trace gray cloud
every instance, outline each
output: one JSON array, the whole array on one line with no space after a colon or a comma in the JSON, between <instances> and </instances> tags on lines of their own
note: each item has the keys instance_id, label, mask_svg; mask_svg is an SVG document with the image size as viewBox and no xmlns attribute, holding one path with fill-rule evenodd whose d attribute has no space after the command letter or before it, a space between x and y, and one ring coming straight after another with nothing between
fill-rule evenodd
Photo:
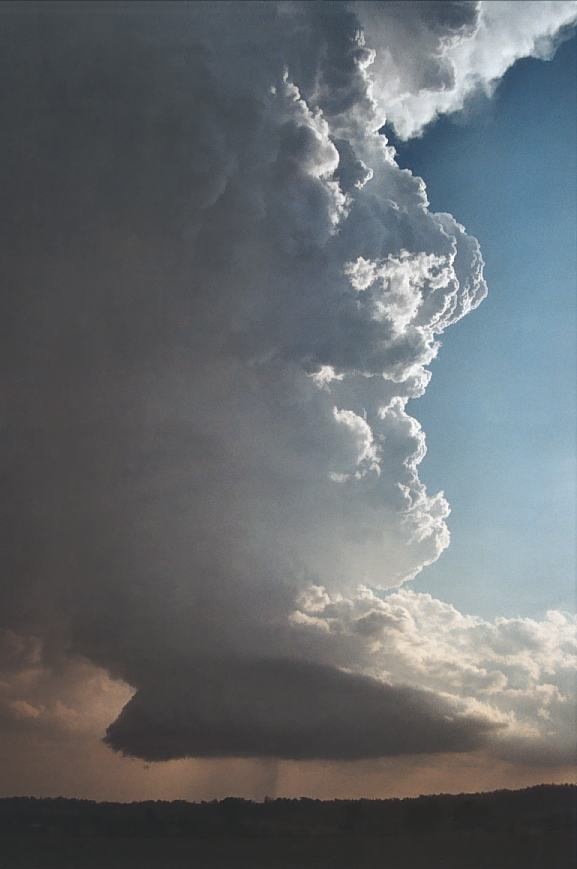
<instances>
[{"instance_id":1,"label":"gray cloud","mask_svg":"<svg viewBox=\"0 0 577 869\"><path fill-rule=\"evenodd\" d=\"M441 493L429 494L417 474L425 449L424 434L406 411L407 400L423 393L442 332L476 307L486 295L479 246L450 215L430 213L422 180L399 168L378 127L370 75L370 33L362 38L356 8L343 4L49 4L3 7L0 41L3 198L1 209L6 250L3 263L4 487L0 626L41 643L46 672L85 658L138 692L109 732L109 742L129 754L252 753L267 745L284 756L359 756L362 732L370 754L417 750L420 737L426 750L464 750L486 731L474 713L445 721L446 699L344 673L351 663L301 633L291 619L298 593L314 583L345 592L360 581L389 588L414 576L448 546L448 505ZM276 666L293 686L297 718L287 732L258 699L275 681ZM209 743L211 703L235 685L240 667L246 699L223 709L219 743ZM333 717L324 737L308 699L322 682ZM400 729L393 696L415 725ZM173 717L174 747L163 747L168 715ZM34 697L10 687L9 702L34 702ZM349 693L358 698L363 718L355 719L347 703ZM458 26L439 15L435 33ZM286 696L278 694L277 712L288 715ZM305 733L311 745L295 748Z\"/></svg>"},{"instance_id":2,"label":"gray cloud","mask_svg":"<svg viewBox=\"0 0 577 869\"><path fill-rule=\"evenodd\" d=\"M461 613L457 609L430 596L403 589L382 596L365 587L359 587L353 595L331 597L325 589L316 586L301 592L291 619L310 643L330 648L325 655L379 678L442 694L463 713L474 713L502 728L493 734L488 750L498 757L517 763L546 766L574 763L575 757L575 733L577 654L577 621L574 615L551 610L540 620L525 618L496 618L491 621Z\"/></svg>"},{"instance_id":3,"label":"gray cloud","mask_svg":"<svg viewBox=\"0 0 577 869\"><path fill-rule=\"evenodd\" d=\"M433 695L407 687L394 687L367 677L312 663L284 660L230 661L219 663L198 664L194 670L179 672L138 691L108 730L106 740L115 749L153 761L189 756L256 756L292 759L356 759L403 754L472 750L482 744L484 737L496 727L481 718L459 718Z\"/></svg>"}]
</instances>

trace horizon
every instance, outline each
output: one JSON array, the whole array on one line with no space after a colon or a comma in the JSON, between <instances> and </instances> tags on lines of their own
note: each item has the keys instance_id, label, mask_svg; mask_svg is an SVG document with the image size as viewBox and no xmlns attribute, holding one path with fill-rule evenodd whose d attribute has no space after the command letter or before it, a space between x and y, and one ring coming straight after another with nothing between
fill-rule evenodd
<instances>
[{"instance_id":1,"label":"horizon","mask_svg":"<svg viewBox=\"0 0 577 869\"><path fill-rule=\"evenodd\" d=\"M569 788L577 790L577 782L543 782L520 788L500 788L495 790L487 791L444 792L421 794L402 797L359 797L351 798L341 797L321 799L310 797L305 794L291 797L265 795L259 799L247 797L226 796L209 800L165 799L120 800L116 801L102 800L95 800L84 797L69 797L65 795L52 796L20 795L12 795L0 796L0 802L11 800L64 801L69 802L94 803L98 805L143 805L151 802L156 803L170 804L175 802L190 805L219 805L225 801L232 800L260 805L265 803L301 801L319 802L323 803L334 802L381 802L412 801L428 798L488 796L505 793L520 793L540 789L556 788L560 789Z\"/></svg>"}]
</instances>

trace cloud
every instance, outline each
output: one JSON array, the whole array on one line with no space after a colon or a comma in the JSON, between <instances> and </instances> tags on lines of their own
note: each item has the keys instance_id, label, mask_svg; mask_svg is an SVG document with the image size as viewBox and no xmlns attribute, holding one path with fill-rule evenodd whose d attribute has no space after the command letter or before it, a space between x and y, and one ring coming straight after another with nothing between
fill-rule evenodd
<instances>
[{"instance_id":1,"label":"cloud","mask_svg":"<svg viewBox=\"0 0 577 869\"><path fill-rule=\"evenodd\" d=\"M128 754L154 761L190 756L272 757L290 759L355 759L403 754L470 750L483 744L484 738L496 725L480 717L455 715L449 704L441 703L433 694L405 687L392 687L369 677L348 673L333 667L294 660L265 660L249 661L229 660L224 662L199 662L193 671L179 672L140 690L125 707L117 720L108 728L106 740L109 745Z\"/></svg>"},{"instance_id":2,"label":"cloud","mask_svg":"<svg viewBox=\"0 0 577 869\"><path fill-rule=\"evenodd\" d=\"M315 587L301 593L291 620L305 636L313 634L320 647L328 647L326 654L376 678L435 692L452 700L461 711L475 711L488 721L501 722L502 728L492 735L490 750L504 760L536 765L571 764L575 758L574 722L576 713L575 682L577 667L577 619L569 613L551 611L540 621L528 618L497 618L492 621L463 614L454 607L425 594L403 589L382 596L363 586L350 597L328 595L326 589Z\"/></svg>"},{"instance_id":3,"label":"cloud","mask_svg":"<svg viewBox=\"0 0 577 869\"><path fill-rule=\"evenodd\" d=\"M132 692L127 686L110 678L106 672L96 667L86 660L59 655L54 658L37 637L16 634L8 629L0 632L0 727L5 738L26 734L32 741L59 743L64 740L68 746L72 741L85 745L99 737L111 718L118 713L130 698Z\"/></svg>"},{"instance_id":4,"label":"cloud","mask_svg":"<svg viewBox=\"0 0 577 869\"><path fill-rule=\"evenodd\" d=\"M370 65L389 45L378 28L363 35L361 7L344 4L136 4L107 6L64 4L8 6L3 10L0 156L7 180L2 204L7 254L2 265L6 413L2 557L1 626L42 649L45 691L8 692L11 710L39 722L66 692L63 661L93 668L134 696L109 731L109 742L128 754L152 756L277 752L282 756L347 757L426 750L463 751L488 733L486 707L454 708L443 685L390 685L367 659L360 670L341 648L304 634L306 619L324 621L323 607L294 616L296 600L311 584L348 597L360 582L384 589L399 586L437 558L450 542L444 494L428 492L417 471L425 451L425 437L406 405L425 391L442 332L477 307L487 294L479 245L451 215L430 212L423 181L398 167L379 125ZM432 28L449 40L477 23L468 6L452 14L434 6ZM329 722L310 701L320 689L333 715ZM386 15L413 18L412 4L392 4ZM348 707L349 692L358 700L359 715ZM399 727L401 708L412 726ZM280 677L294 687L283 694Z\"/></svg>"},{"instance_id":5,"label":"cloud","mask_svg":"<svg viewBox=\"0 0 577 869\"><path fill-rule=\"evenodd\" d=\"M373 70L375 81L374 93L382 118L386 117L400 138L405 139L421 135L425 127L442 115L461 111L476 94L492 95L507 70L519 59L531 57L547 60L554 55L556 47L577 20L577 6L572 0L513 2L506 0L481 0L477 2L431 2L418 0L408 5L402 2L358 2L354 8L364 28L384 49L377 54Z\"/></svg>"}]
</instances>

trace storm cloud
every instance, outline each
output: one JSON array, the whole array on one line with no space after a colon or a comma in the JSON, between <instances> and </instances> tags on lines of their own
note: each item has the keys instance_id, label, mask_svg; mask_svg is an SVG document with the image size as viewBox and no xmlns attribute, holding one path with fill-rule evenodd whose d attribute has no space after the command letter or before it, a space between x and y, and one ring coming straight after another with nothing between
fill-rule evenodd
<instances>
[{"instance_id":1,"label":"storm cloud","mask_svg":"<svg viewBox=\"0 0 577 869\"><path fill-rule=\"evenodd\" d=\"M333 667L288 660L259 660L255 662L198 663L193 672L180 670L170 678L155 681L151 687L139 690L108 730L106 740L112 747L151 761L191 756L271 757L289 759L340 759L353 760L373 757L475 749L484 743L483 737L497 727L481 717L460 716L431 693L406 687L395 687L365 676L351 674Z\"/></svg>"},{"instance_id":2,"label":"storm cloud","mask_svg":"<svg viewBox=\"0 0 577 869\"><path fill-rule=\"evenodd\" d=\"M541 0L473 2L454 0L435 2L372 2L358 2L355 7L363 26L384 47L376 56L373 72L376 80L375 95L380 109L401 139L408 139L422 134L426 126L441 116L466 109L472 100L491 97L508 68L521 59L531 57L547 60L553 56L560 41L569 35L577 18L577 9L573 0Z\"/></svg>"},{"instance_id":3,"label":"storm cloud","mask_svg":"<svg viewBox=\"0 0 577 869\"><path fill-rule=\"evenodd\" d=\"M399 167L383 134L378 64L400 19L434 32L434 49L479 32L477 4L379 4L368 16L382 15L372 39L365 4L268 3L3 5L0 40L4 255L2 270L4 457L1 626L26 643L41 643L43 667L56 669L87 660L137 692L107 732L108 745L148 760L182 756L361 757L470 749L506 725L484 710L458 708L439 686L405 686L397 673L390 678L303 629L298 602L311 586L349 596L359 583L381 590L398 586L435 561L450 542L444 493L428 493L417 472L425 451L424 433L405 407L424 392L443 331L476 308L486 295L480 246L451 215L430 212L423 181ZM437 109L404 124L407 134L433 118ZM547 39L566 21L543 17ZM8 702L29 702L6 679Z\"/></svg>"}]
</instances>

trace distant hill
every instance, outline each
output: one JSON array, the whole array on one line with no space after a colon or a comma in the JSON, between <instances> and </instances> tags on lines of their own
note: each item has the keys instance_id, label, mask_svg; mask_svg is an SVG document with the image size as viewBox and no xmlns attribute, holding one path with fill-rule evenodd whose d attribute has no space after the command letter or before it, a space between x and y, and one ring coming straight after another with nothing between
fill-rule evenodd
<instances>
[{"instance_id":1,"label":"distant hill","mask_svg":"<svg viewBox=\"0 0 577 869\"><path fill-rule=\"evenodd\" d=\"M309 798L291 799L267 799L262 803L236 798L201 803L154 801L131 803L114 803L62 798L17 797L0 799L0 835L23 833L30 835L61 833L76 836L122 835L163 837L236 835L261 836L367 833L387 836L402 833L465 831L501 832L532 832L574 829L577 823L577 785L562 785L542 785L516 791L504 790L488 793L422 796L417 798L376 800L368 799L323 801Z\"/></svg>"},{"instance_id":2,"label":"distant hill","mask_svg":"<svg viewBox=\"0 0 577 869\"><path fill-rule=\"evenodd\" d=\"M575 862L574 842L577 825L577 787L573 785L543 785L522 790L472 794L423 796L409 799L362 800L267 799L263 804L236 798L201 803L151 801L126 804L59 798L49 799L18 797L0 799L0 869L31 869L117 866L200 867L269 867L344 866L381 866L385 869L499 867L531 869L573 869Z\"/></svg>"}]
</instances>

